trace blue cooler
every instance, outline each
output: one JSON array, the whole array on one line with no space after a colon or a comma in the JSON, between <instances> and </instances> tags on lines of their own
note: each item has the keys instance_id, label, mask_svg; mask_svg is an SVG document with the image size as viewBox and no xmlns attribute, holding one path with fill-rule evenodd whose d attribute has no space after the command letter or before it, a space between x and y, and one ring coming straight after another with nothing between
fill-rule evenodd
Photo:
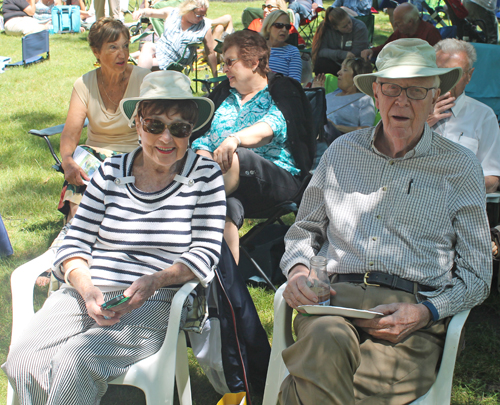
<instances>
[{"instance_id":1,"label":"blue cooler","mask_svg":"<svg viewBox=\"0 0 500 405\"><path fill-rule=\"evenodd\" d=\"M53 26L52 31L55 33L79 33L80 31L81 20L80 19L80 7L76 6L54 6L52 9L52 24Z\"/></svg>"}]
</instances>

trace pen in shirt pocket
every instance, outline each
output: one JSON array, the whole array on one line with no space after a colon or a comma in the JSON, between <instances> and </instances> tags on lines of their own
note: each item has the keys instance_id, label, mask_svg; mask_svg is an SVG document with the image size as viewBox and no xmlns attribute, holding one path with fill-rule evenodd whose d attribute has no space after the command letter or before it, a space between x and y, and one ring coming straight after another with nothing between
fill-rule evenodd
<instances>
[{"instance_id":1,"label":"pen in shirt pocket","mask_svg":"<svg viewBox=\"0 0 500 405\"><path fill-rule=\"evenodd\" d=\"M407 194L410 194L411 188L414 181L413 179L410 179L407 190Z\"/></svg>"}]
</instances>

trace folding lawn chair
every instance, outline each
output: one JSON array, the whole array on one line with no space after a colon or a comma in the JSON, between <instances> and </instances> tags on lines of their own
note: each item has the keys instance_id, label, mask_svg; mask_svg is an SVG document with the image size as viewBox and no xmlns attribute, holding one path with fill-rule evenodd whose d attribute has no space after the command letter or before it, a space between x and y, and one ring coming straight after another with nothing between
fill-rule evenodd
<instances>
[{"instance_id":1,"label":"folding lawn chair","mask_svg":"<svg viewBox=\"0 0 500 405\"><path fill-rule=\"evenodd\" d=\"M266 233L272 232L270 226L277 223L285 227L282 217L291 213L296 214L303 194L312 176L310 172L304 177L300 188L296 195L289 201L284 202L264 212L252 215L251 219L265 219L265 221L256 225L245 234L240 240L240 250L243 254L240 258L240 267L245 266L245 261L249 261L254 274L262 277L270 288L276 291L272 281L273 277L274 268L270 268L273 263L271 251L258 253L260 242ZM313 127L313 131L307 135L311 138L305 143L311 145L316 145L317 140L322 138L326 119L326 109L325 90L322 88L314 88L310 89L306 88L304 90L310 102L311 108ZM311 169L313 164L316 147L314 150L310 150L311 156ZM282 241L284 233L278 236ZM249 275L248 269L246 276ZM253 255L254 252L258 254Z\"/></svg>"},{"instance_id":2,"label":"folding lawn chair","mask_svg":"<svg viewBox=\"0 0 500 405\"><path fill-rule=\"evenodd\" d=\"M45 60L49 59L49 32L46 30L34 33L22 37L22 61L5 65L5 68L22 66L26 67L32 64L41 62Z\"/></svg>"},{"instance_id":3,"label":"folding lawn chair","mask_svg":"<svg viewBox=\"0 0 500 405\"><path fill-rule=\"evenodd\" d=\"M183 73L187 76L189 76L190 72L194 70L195 72L195 92L197 92L198 72L198 62L197 49L203 44L200 42L188 43L183 50L182 55L177 62L172 62L167 66L166 70L174 70ZM159 39L164 31L164 20L157 18L151 18L150 21L154 31L149 30L145 31L131 39L131 43L133 43L152 35L154 43L155 34ZM152 8L159 9L169 7L174 7L178 6L179 2L178 0L171 0L157 3Z\"/></svg>"},{"instance_id":4,"label":"folding lawn chair","mask_svg":"<svg viewBox=\"0 0 500 405\"><path fill-rule=\"evenodd\" d=\"M322 7L318 7L315 14L311 15L305 19L301 19L299 26L299 33L303 38L306 44L312 44L313 37L319 25L319 18L320 14L326 10Z\"/></svg>"}]
</instances>

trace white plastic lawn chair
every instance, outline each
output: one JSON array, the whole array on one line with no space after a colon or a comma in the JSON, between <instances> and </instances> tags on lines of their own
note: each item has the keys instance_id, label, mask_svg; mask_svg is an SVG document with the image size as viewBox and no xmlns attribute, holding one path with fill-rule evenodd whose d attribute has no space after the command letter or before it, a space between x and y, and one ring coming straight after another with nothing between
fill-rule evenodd
<instances>
[{"instance_id":1,"label":"white plastic lawn chair","mask_svg":"<svg viewBox=\"0 0 500 405\"><path fill-rule=\"evenodd\" d=\"M154 355L142 360L135 364L124 374L109 383L111 384L130 385L139 388L145 393L147 405L174 405L174 380L176 381L180 405L192 405L186 341L184 332L179 329L183 304L191 292L197 285L198 281L189 281L175 295L172 302L166 337L161 349ZM19 267L11 274L11 280L13 319L11 345L23 332L29 324L34 314L33 301L33 291L36 280L40 274L51 267L55 254L50 250L42 255ZM11 385L8 383L7 405L19 405L18 399Z\"/></svg>"},{"instance_id":2,"label":"white plastic lawn chair","mask_svg":"<svg viewBox=\"0 0 500 405\"><path fill-rule=\"evenodd\" d=\"M282 357L282 351L294 343L292 332L292 316L293 310L288 305L283 297L283 292L286 287L286 282L278 290L275 295L274 302L274 325L273 340L269 365L264 395L262 405L276 405L281 384L285 377L289 374ZM461 333L463 327L470 311L469 310L458 313L454 316L449 324L441 363L436 380L427 393L410 404L412 405L424 405L449 404L451 399L451 394L453 375Z\"/></svg>"}]
</instances>

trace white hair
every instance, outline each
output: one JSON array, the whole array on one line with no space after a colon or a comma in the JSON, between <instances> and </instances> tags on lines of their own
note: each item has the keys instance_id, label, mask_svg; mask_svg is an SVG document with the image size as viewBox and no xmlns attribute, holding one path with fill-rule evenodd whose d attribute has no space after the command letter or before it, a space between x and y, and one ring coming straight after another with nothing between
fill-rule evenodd
<instances>
[{"instance_id":1,"label":"white hair","mask_svg":"<svg viewBox=\"0 0 500 405\"><path fill-rule=\"evenodd\" d=\"M471 69L473 65L477 60L477 54L474 46L467 42L453 38L449 38L439 41L434 47L436 53L440 51L447 54L455 54L463 52L466 54L468 62L468 68Z\"/></svg>"}]
</instances>

